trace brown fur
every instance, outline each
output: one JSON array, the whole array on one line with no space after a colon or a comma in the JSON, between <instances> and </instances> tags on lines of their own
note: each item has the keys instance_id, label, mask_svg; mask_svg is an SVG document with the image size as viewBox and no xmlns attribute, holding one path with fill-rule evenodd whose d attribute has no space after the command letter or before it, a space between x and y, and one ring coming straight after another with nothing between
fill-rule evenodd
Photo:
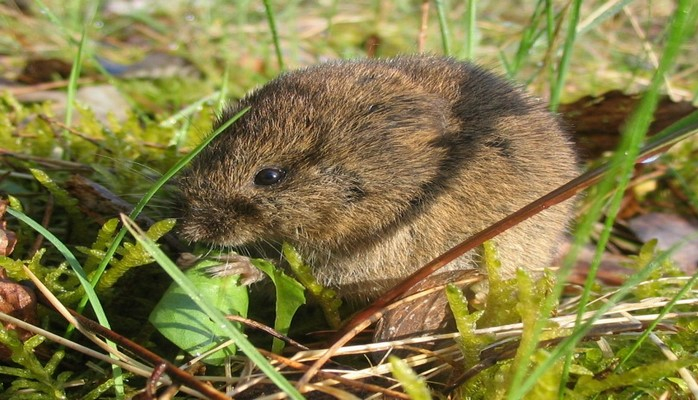
<instances>
[{"instance_id":1,"label":"brown fur","mask_svg":"<svg viewBox=\"0 0 698 400\"><path fill-rule=\"evenodd\" d=\"M414 56L383 60L337 61L283 74L229 108L221 118L223 122L249 104L253 108L217 138L194 161L180 181L184 208L181 231L188 239L229 246L290 242L306 257L321 282L336 289L346 298L362 300L373 298L445 250L574 177L576 171L575 156L555 116L547 111L544 103L498 77L470 64L443 57ZM536 269L548 266L560 242L571 213L569 202L536 216L499 236L496 240L505 273L511 275L516 268ZM287 171L284 181L270 186L256 186L253 179L259 170L273 165ZM450 265L453 270L477 267L473 251Z\"/></svg>"}]
</instances>

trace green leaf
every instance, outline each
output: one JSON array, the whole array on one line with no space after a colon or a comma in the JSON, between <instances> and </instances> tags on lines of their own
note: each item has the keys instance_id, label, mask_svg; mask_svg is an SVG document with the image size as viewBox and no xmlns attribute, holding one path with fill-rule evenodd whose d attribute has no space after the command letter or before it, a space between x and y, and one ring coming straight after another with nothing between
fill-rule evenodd
<instances>
[{"instance_id":1,"label":"green leaf","mask_svg":"<svg viewBox=\"0 0 698 400\"><path fill-rule=\"evenodd\" d=\"M185 291L180 285L173 283L161 299L150 315L149 320L158 330L163 335L179 347L193 356L197 356L209 351L227 340L227 336L224 331L213 323L208 316ZM208 301L225 315L235 315L246 317L249 303L247 288L238 284L239 275L233 275L221 277L214 277L206 271L214 265L215 261L205 260L185 272L185 276L189 279L204 299ZM202 361L212 365L222 365L226 357L236 353L235 343L208 356ZM234 324L239 328L239 324Z\"/></svg>"},{"instance_id":2,"label":"green leaf","mask_svg":"<svg viewBox=\"0 0 698 400\"><path fill-rule=\"evenodd\" d=\"M190 280L159 248L153 241L146 237L144 232L128 217L124 217L124 225L153 257L158 263L199 307L205 311L207 316L212 320L215 325L220 326L226 336L234 340L237 345L249 358L251 362L255 365L280 389L286 393L290 398L300 400L304 398L297 389L274 368L269 362L235 326L229 321L224 316L208 299L203 296Z\"/></svg>"},{"instance_id":3,"label":"green leaf","mask_svg":"<svg viewBox=\"0 0 698 400\"><path fill-rule=\"evenodd\" d=\"M251 261L254 266L266 274L271 279L274 284L276 292L276 310L274 326L275 330L286 335L289 330L291 322L298 308L305 303L305 288L297 281L283 272L268 261L261 259L252 259ZM276 353L280 353L285 343L280 340L275 338L272 345L272 351Z\"/></svg>"}]
</instances>

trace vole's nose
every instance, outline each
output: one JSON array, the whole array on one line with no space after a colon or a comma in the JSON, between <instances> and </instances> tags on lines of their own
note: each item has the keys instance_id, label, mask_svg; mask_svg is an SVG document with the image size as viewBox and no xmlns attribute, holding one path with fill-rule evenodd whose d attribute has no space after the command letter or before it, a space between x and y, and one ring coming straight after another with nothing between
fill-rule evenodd
<instances>
[{"instance_id":1,"label":"vole's nose","mask_svg":"<svg viewBox=\"0 0 698 400\"><path fill-rule=\"evenodd\" d=\"M248 199L242 198L236 198L234 197L221 200L221 206L226 217L230 218L231 217L254 217L260 215L260 210L259 205Z\"/></svg>"}]
</instances>

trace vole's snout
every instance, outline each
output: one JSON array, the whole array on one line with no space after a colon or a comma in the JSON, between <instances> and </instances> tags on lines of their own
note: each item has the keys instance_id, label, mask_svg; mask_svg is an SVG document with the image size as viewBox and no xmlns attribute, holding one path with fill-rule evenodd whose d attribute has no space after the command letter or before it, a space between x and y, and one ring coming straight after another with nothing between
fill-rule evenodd
<instances>
[{"instance_id":1,"label":"vole's snout","mask_svg":"<svg viewBox=\"0 0 698 400\"><path fill-rule=\"evenodd\" d=\"M259 205L249 199L238 197L217 196L216 198L207 198L203 196L193 199L185 196L182 200L179 210L179 234L185 239L191 241L233 246L255 240L254 234L248 229L251 222L260 219L262 215L262 211Z\"/></svg>"},{"instance_id":2,"label":"vole's snout","mask_svg":"<svg viewBox=\"0 0 698 400\"><path fill-rule=\"evenodd\" d=\"M179 217L178 232L180 236L189 241L195 242L202 241L209 241L212 234L211 230L215 225L215 220L211 220L209 214L205 212L197 212L188 205L183 203L181 208L179 210Z\"/></svg>"},{"instance_id":3,"label":"vole's snout","mask_svg":"<svg viewBox=\"0 0 698 400\"><path fill-rule=\"evenodd\" d=\"M222 221L220 217L213 217L204 215L190 216L185 216L182 217L179 233L183 238L192 242L200 242L214 244L227 245L230 228Z\"/></svg>"},{"instance_id":4,"label":"vole's snout","mask_svg":"<svg viewBox=\"0 0 698 400\"><path fill-rule=\"evenodd\" d=\"M257 218L261 213L259 206L254 202L244 198L228 198L220 201L221 213L228 218Z\"/></svg>"}]
</instances>

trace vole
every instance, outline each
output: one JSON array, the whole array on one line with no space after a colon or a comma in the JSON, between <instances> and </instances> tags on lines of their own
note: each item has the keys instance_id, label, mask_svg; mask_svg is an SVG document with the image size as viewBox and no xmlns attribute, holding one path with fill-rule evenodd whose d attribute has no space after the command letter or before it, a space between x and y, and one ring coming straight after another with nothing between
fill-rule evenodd
<instances>
[{"instance_id":1,"label":"vole","mask_svg":"<svg viewBox=\"0 0 698 400\"><path fill-rule=\"evenodd\" d=\"M224 110L219 125L249 105L251 109L210 143L193 161L178 182L182 197L181 232L186 239L222 246L257 248L289 242L305 257L320 282L349 300L364 301L373 299L442 252L576 176L575 154L557 117L546 109L545 103L498 76L472 64L445 57L417 55L378 60L373 59L329 62L283 74ZM495 238L505 278L519 268L535 271L548 266L559 245L571 215L570 202L549 209ZM478 268L478 251L472 251L449 265L450 270Z\"/></svg>"}]
</instances>

